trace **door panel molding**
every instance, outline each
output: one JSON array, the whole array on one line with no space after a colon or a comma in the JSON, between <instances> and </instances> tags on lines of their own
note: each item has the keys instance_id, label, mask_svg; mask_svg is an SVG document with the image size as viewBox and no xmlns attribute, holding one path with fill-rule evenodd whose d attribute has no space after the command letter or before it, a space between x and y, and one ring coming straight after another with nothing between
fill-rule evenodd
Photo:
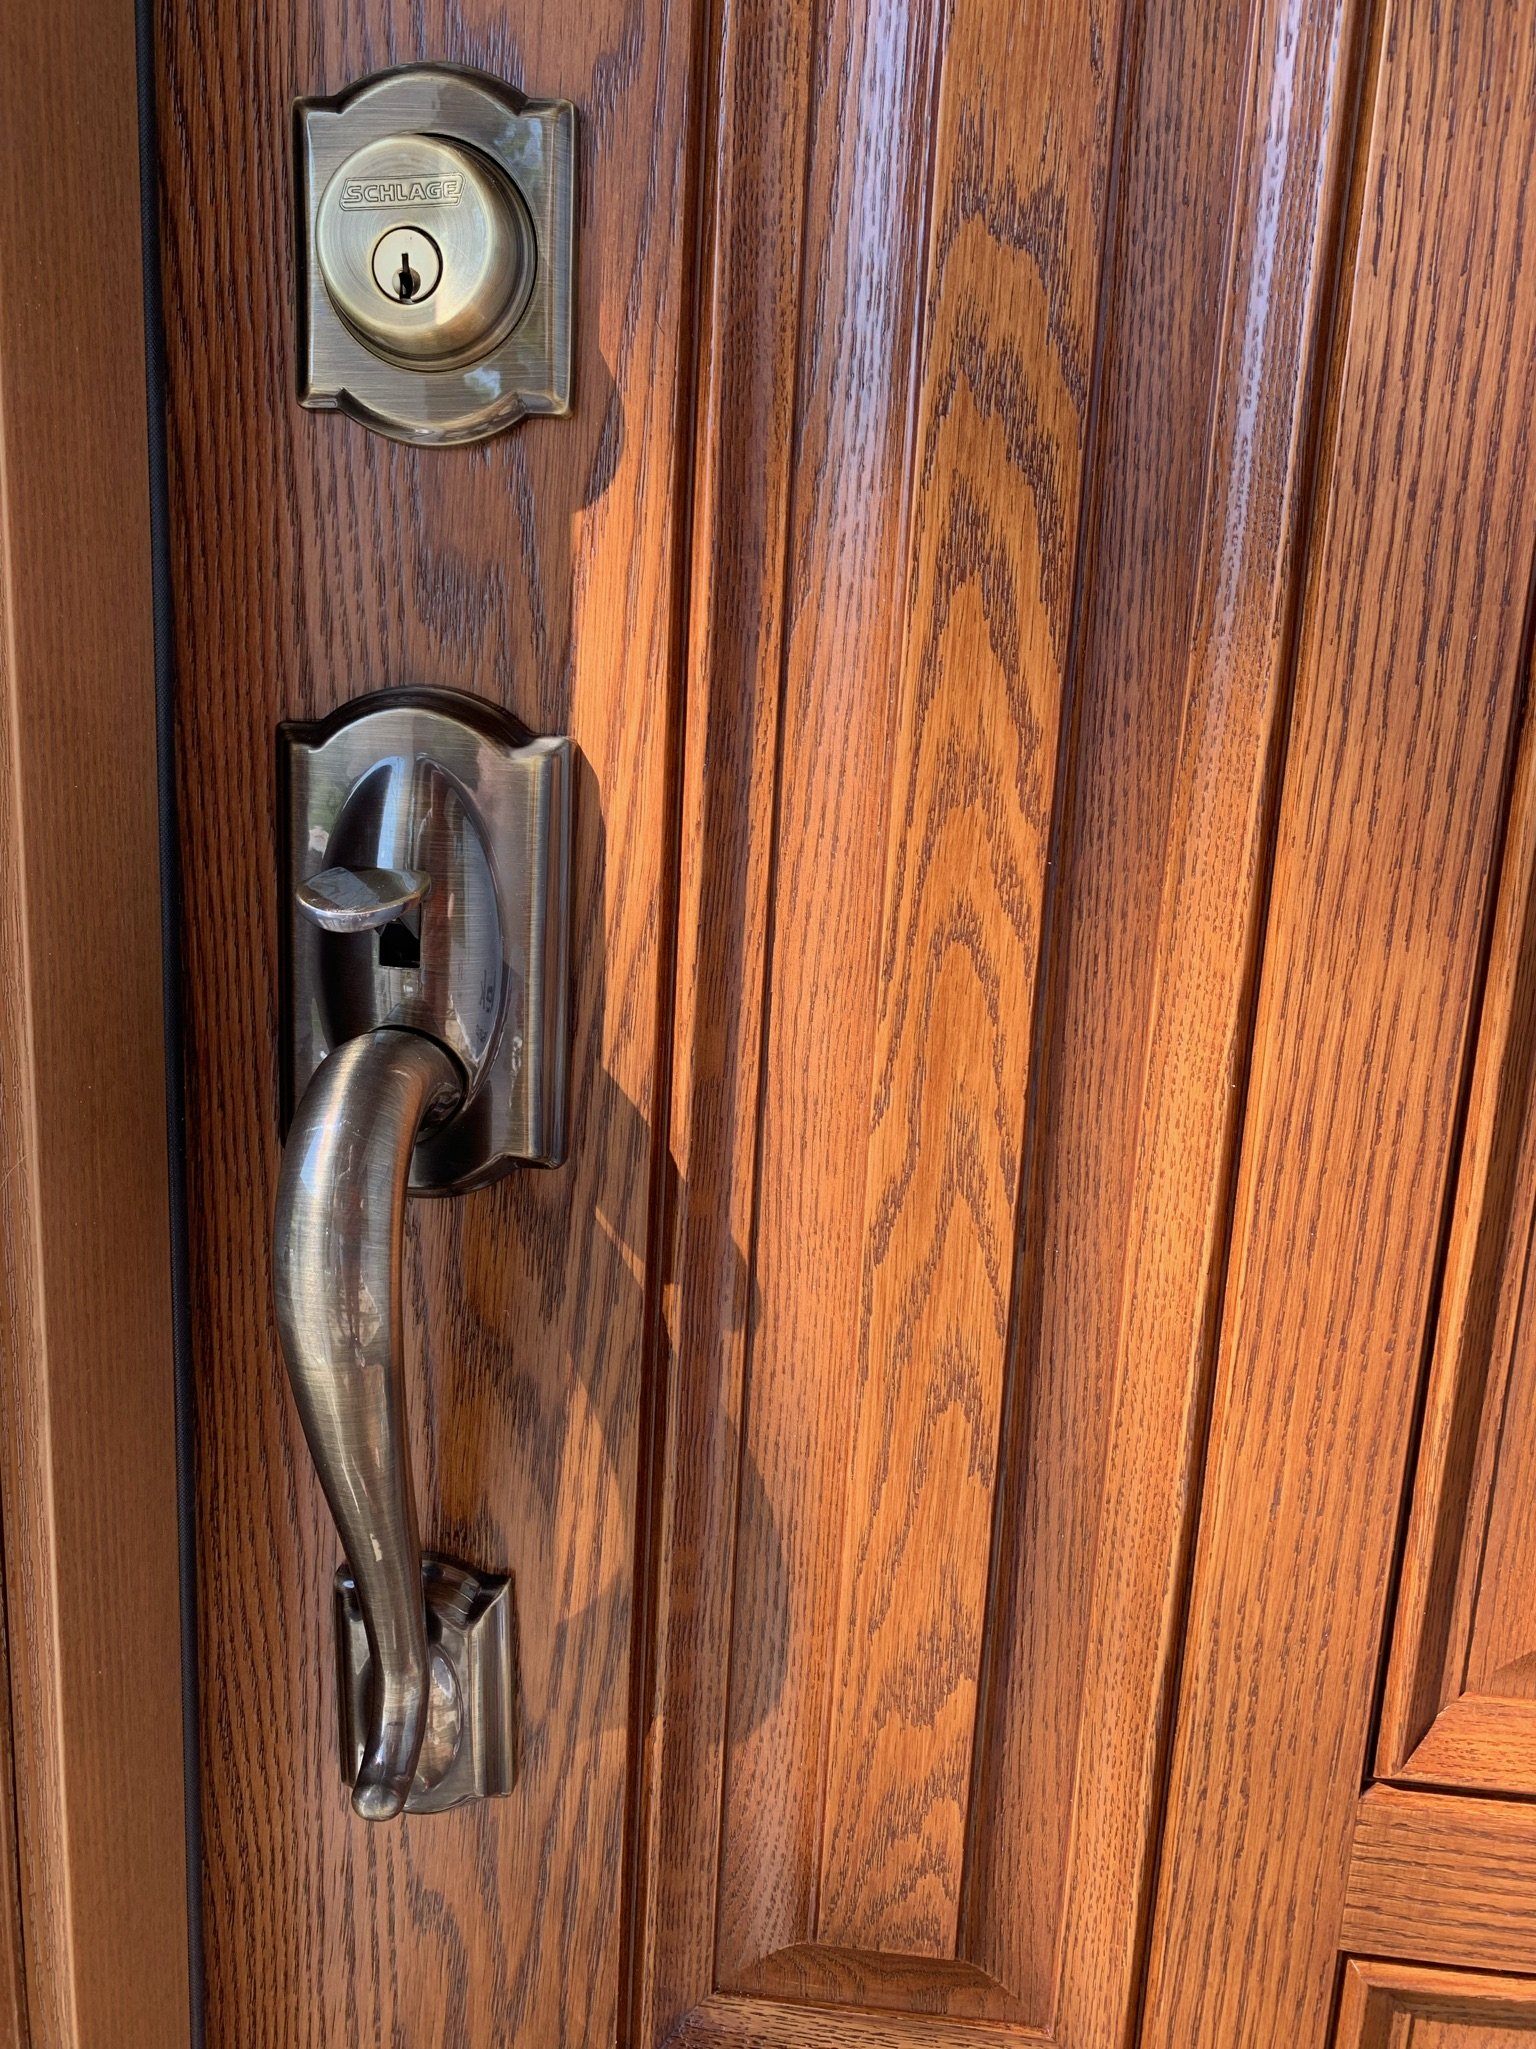
<instances>
[{"instance_id":1,"label":"door panel molding","mask_svg":"<svg viewBox=\"0 0 1536 2049\"><path fill-rule=\"evenodd\" d=\"M1522 2042L1536 2041L1536 1985L1518 1979L1442 1971L1367 1960L1352 1960L1346 1968L1340 2016L1335 2038L1336 2049L1397 2049L1410 2042L1413 2049L1518 2049Z\"/></svg>"},{"instance_id":2,"label":"door panel molding","mask_svg":"<svg viewBox=\"0 0 1536 2049\"><path fill-rule=\"evenodd\" d=\"M1340 1940L1350 1950L1446 1964L1536 1974L1536 1807L1519 1801L1458 1797L1376 1785L1361 1800L1353 1840Z\"/></svg>"},{"instance_id":3,"label":"door panel molding","mask_svg":"<svg viewBox=\"0 0 1536 2049\"><path fill-rule=\"evenodd\" d=\"M1355 186L1348 311L1334 359L1322 499L1305 579L1296 703L1288 747L1213 1411L1145 2010L1144 2049L1261 2049L1323 2040L1336 1985L1357 1804L1365 1777L1413 1432L1450 1206L1526 689L1527 636L1536 517L1528 469L1528 426L1536 405L1536 294L1510 289L1522 263L1536 149L1536 20L1496 1L1448 16L1425 0L1388 0L1377 25L1370 113Z\"/></svg>"},{"instance_id":4,"label":"door panel molding","mask_svg":"<svg viewBox=\"0 0 1536 2049\"><path fill-rule=\"evenodd\" d=\"M1536 1230L1536 731L1526 723L1517 766L1447 1260L1376 1759L1382 1777L1480 1791L1536 1796L1536 1634L1530 1630L1527 1591L1536 1565L1529 1546L1530 1504L1536 1491L1536 1291L1530 1284Z\"/></svg>"}]
</instances>

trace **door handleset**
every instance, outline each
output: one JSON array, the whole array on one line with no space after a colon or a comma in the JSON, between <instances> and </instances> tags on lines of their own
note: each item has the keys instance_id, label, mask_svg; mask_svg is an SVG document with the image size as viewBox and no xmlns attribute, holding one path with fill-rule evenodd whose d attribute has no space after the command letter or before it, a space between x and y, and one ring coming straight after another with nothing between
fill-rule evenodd
<instances>
[{"instance_id":1,"label":"door handleset","mask_svg":"<svg viewBox=\"0 0 1536 2049\"><path fill-rule=\"evenodd\" d=\"M402 1315L403 1226L406 1196L474 1188L521 1161L555 1165L563 1154L570 805L569 742L537 739L483 702L442 692L402 692L365 699L317 727L285 726L280 739L286 796L287 1091L298 1096L282 1157L274 1230L274 1290L279 1338L305 1433L347 1560L336 1580L341 1750L356 1812L372 1821L509 1791L516 1771L509 1580L421 1552L406 1425Z\"/></svg>"}]
</instances>

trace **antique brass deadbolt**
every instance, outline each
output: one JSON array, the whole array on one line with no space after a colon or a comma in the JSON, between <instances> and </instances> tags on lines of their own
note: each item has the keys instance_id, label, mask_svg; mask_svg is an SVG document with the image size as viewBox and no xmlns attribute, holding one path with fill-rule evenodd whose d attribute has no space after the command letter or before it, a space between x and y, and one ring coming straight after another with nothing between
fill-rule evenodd
<instances>
[{"instance_id":1,"label":"antique brass deadbolt","mask_svg":"<svg viewBox=\"0 0 1536 2049\"><path fill-rule=\"evenodd\" d=\"M531 413L560 414L569 409L575 109L566 101L537 102L482 74L444 66L416 66L377 75L335 98L299 101L296 134L300 232L300 401L308 407L340 410L395 439L442 443L480 439Z\"/></svg>"}]
</instances>

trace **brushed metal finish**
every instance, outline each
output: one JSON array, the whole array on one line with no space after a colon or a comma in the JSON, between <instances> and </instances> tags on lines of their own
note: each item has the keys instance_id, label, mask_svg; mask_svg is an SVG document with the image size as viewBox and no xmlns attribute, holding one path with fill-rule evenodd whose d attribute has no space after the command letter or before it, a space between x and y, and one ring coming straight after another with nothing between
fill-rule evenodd
<instances>
[{"instance_id":1,"label":"brushed metal finish","mask_svg":"<svg viewBox=\"0 0 1536 2049\"><path fill-rule=\"evenodd\" d=\"M299 265L299 398L306 407L336 409L393 438L422 443L458 443L483 438L530 414L558 415L569 411L575 162L575 108L564 100L533 100L484 73L443 65L420 65L379 73L335 96L296 103L296 188ZM443 251L443 275L433 299L450 287L454 259L441 239L454 206L412 197L412 177L392 177L393 160L406 172L417 151L425 182L475 173L488 221L508 189L516 197L498 218L509 248L529 236L512 314L492 321L490 343L465 338L499 291L495 264L471 293L468 328L453 324L453 360L427 365L435 317L430 299L413 320L403 305L388 313L370 272L377 237L402 224L426 232ZM342 209L345 166L363 150L367 176L359 180L382 204ZM363 278L354 276L361 236L337 226L345 212L372 215ZM320 240L323 202L333 197L324 259ZM393 183L405 191L398 208L386 189Z\"/></svg>"},{"instance_id":2,"label":"brushed metal finish","mask_svg":"<svg viewBox=\"0 0 1536 2049\"><path fill-rule=\"evenodd\" d=\"M473 362L497 346L525 310L538 266L534 231L526 206L508 176L480 152L433 135L395 134L364 145L335 169L318 203L315 231L316 256L331 303L346 325L371 351L408 368L448 368ZM416 250L408 292L402 293L396 271L414 239ZM381 266L378 252L388 245L389 261Z\"/></svg>"},{"instance_id":3,"label":"brushed metal finish","mask_svg":"<svg viewBox=\"0 0 1536 2049\"><path fill-rule=\"evenodd\" d=\"M358 700L324 723L281 728L288 869L283 882L289 1031L285 1035L285 1105L296 1100L325 1056L344 1041L388 1023L431 1033L457 1056L469 1086L457 1115L421 1136L411 1167L415 1192L444 1193L480 1185L522 1161L556 1165L563 1156L569 926L570 748L565 739L534 738L495 706L457 693L403 690ZM431 884L418 906L383 929L323 930L295 893L338 890L321 872L338 869L425 875Z\"/></svg>"},{"instance_id":4,"label":"brushed metal finish","mask_svg":"<svg viewBox=\"0 0 1536 2049\"><path fill-rule=\"evenodd\" d=\"M492 1178L519 1159L555 1163L563 1152L570 815L570 743L536 739L492 705L453 692L409 691L364 697L317 725L281 728L287 1004L285 1098L302 1091L285 1143L274 1226L274 1290L280 1340L305 1433L347 1557L336 1584L342 1752L358 1813L371 1821L510 1791L515 1771L513 1654L509 1581L420 1553L408 1451L401 1328L403 1210L409 1186L439 1192Z\"/></svg>"},{"instance_id":5,"label":"brushed metal finish","mask_svg":"<svg viewBox=\"0 0 1536 2049\"><path fill-rule=\"evenodd\" d=\"M447 1049L421 1033L386 1027L347 1042L322 1064L299 1106L283 1155L274 1228L274 1284L278 1329L298 1411L354 1579L367 1639L371 1670L370 1702L352 1798L356 1812L370 1820L400 1813L413 1784L426 1731L432 1682L405 1414L401 1285L403 1221L410 1158L421 1126L450 1112L463 1093L463 1076Z\"/></svg>"},{"instance_id":6,"label":"brushed metal finish","mask_svg":"<svg viewBox=\"0 0 1536 2049\"><path fill-rule=\"evenodd\" d=\"M428 1554L421 1562L421 1584L432 1678L424 1738L405 1812L438 1813L472 1800L509 1794L515 1785L517 1760L514 1706L516 1698L511 1582L502 1576L471 1571L454 1561ZM365 1753L371 1706L372 1662L363 1608L351 1569L343 1566L335 1575L340 1755L347 1784L356 1784Z\"/></svg>"}]
</instances>

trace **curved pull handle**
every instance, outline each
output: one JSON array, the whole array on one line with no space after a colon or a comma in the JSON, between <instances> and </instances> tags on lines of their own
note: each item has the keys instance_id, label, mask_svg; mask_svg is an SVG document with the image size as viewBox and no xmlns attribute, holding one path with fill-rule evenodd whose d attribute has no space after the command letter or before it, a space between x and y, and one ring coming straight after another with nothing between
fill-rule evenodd
<instances>
[{"instance_id":1,"label":"curved pull handle","mask_svg":"<svg viewBox=\"0 0 1536 2049\"><path fill-rule=\"evenodd\" d=\"M366 1819L386 1819L402 1811L413 1783L428 1718L431 1672L404 1402L401 1292L403 1218L411 1156L423 1122L462 1096L461 1070L443 1046L424 1034L386 1026L343 1043L322 1062L298 1108L283 1155L274 1232L274 1277L279 1335L305 1433L357 1587L372 1661L371 1705L352 1805Z\"/></svg>"}]
</instances>

